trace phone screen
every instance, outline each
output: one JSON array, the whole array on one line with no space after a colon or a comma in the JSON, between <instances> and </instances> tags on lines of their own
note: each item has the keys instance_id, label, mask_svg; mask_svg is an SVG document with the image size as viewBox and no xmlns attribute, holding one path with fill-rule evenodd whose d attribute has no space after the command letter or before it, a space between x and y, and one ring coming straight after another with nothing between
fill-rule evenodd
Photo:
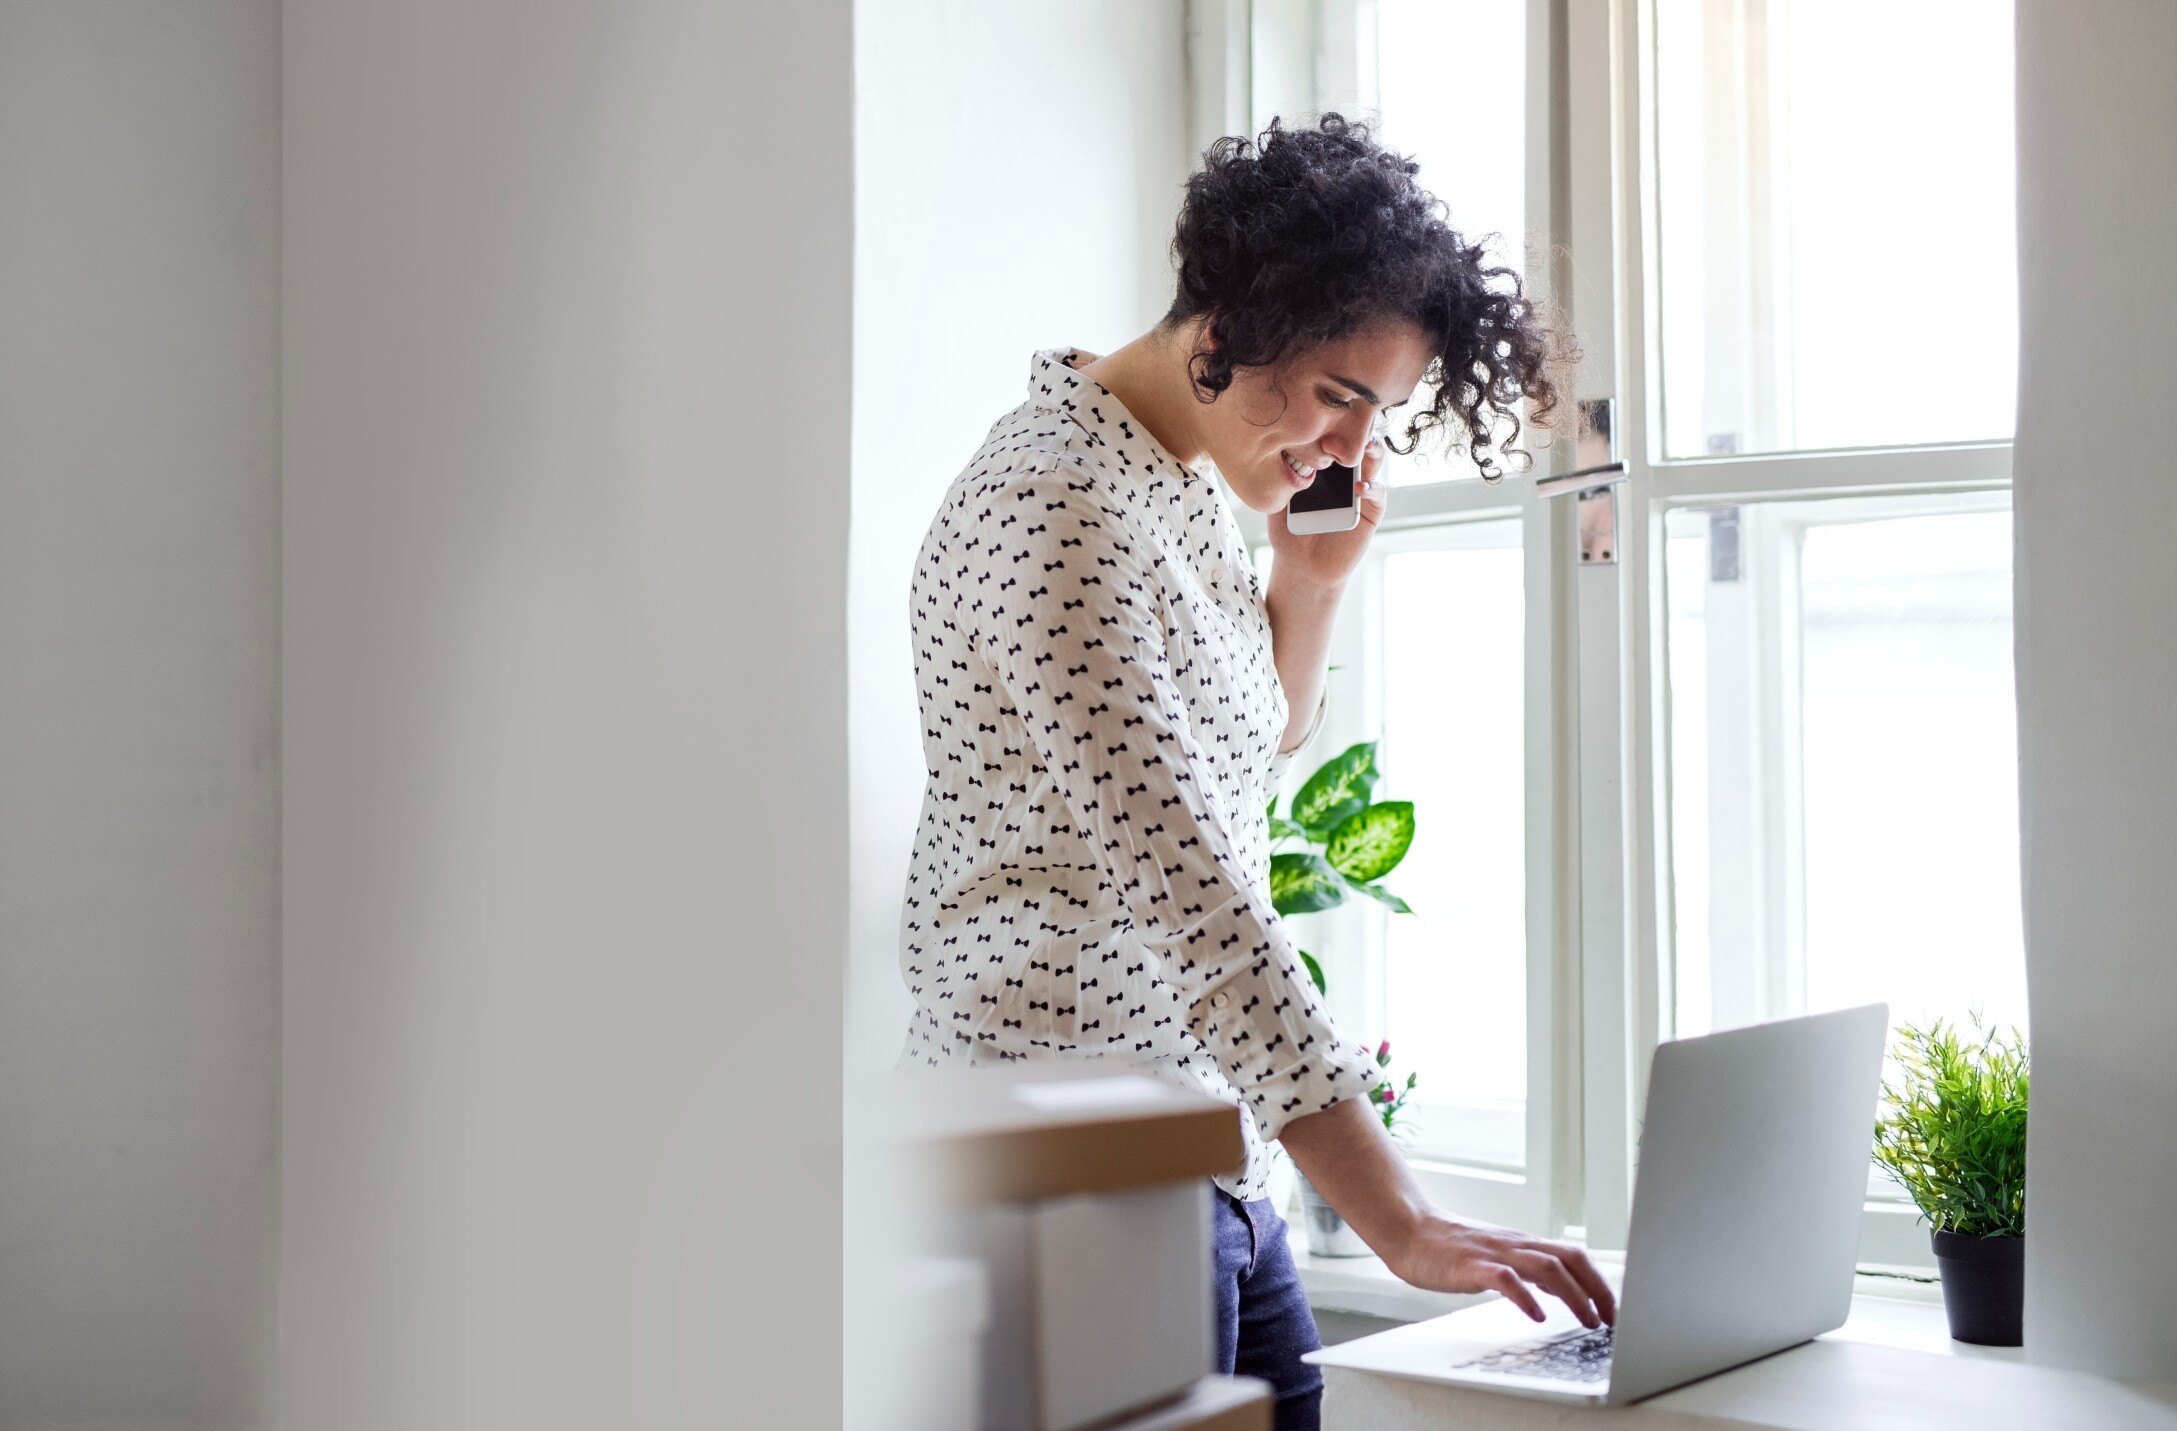
<instances>
[{"instance_id":1,"label":"phone screen","mask_svg":"<svg viewBox=\"0 0 2177 1431\"><path fill-rule=\"evenodd\" d=\"M1354 506L1354 490L1355 468L1334 462L1318 471L1309 486L1295 493L1288 503L1288 511L1307 512Z\"/></svg>"}]
</instances>

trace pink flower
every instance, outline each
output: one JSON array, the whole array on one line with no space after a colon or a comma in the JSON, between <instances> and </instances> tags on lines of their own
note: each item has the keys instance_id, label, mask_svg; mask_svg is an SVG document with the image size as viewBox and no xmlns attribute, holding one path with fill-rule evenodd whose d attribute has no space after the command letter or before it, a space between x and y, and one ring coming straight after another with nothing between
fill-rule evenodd
<instances>
[{"instance_id":1,"label":"pink flower","mask_svg":"<svg viewBox=\"0 0 2177 1431\"><path fill-rule=\"evenodd\" d=\"M1376 1096L1379 1102L1388 1103L1394 1101L1394 1091L1387 1085L1379 1087L1376 1091Z\"/></svg>"}]
</instances>

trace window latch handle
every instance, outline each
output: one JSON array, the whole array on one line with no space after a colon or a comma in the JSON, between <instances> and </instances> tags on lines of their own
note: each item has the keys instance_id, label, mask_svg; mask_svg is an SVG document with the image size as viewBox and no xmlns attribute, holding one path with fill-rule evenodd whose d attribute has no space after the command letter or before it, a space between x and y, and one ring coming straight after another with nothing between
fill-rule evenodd
<instances>
[{"instance_id":1,"label":"window latch handle","mask_svg":"<svg viewBox=\"0 0 2177 1431\"><path fill-rule=\"evenodd\" d=\"M1578 406L1580 422L1574 451L1578 466L1575 471L1536 480L1536 494L1545 498L1584 493L1611 486L1625 479L1626 469L1617 451L1614 426L1614 398L1580 399Z\"/></svg>"}]
</instances>

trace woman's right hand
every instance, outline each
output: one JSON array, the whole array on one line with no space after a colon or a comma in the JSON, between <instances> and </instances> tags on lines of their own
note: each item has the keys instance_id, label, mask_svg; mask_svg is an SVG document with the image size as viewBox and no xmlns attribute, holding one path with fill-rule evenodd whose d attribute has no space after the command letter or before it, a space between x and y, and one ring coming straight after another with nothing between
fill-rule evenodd
<instances>
[{"instance_id":1,"label":"woman's right hand","mask_svg":"<svg viewBox=\"0 0 2177 1431\"><path fill-rule=\"evenodd\" d=\"M1309 1182L1403 1281L1430 1290L1466 1293L1499 1292L1539 1322L1545 1318L1535 1289L1561 1299L1588 1328L1615 1321L1615 1296L1584 1250L1571 1243L1536 1238L1513 1229L1447 1217L1428 1200L1378 1120L1362 1100L1354 1099L1290 1121L1278 1137Z\"/></svg>"},{"instance_id":2,"label":"woman's right hand","mask_svg":"<svg viewBox=\"0 0 2177 1431\"><path fill-rule=\"evenodd\" d=\"M1516 1230L1483 1223L1463 1223L1431 1210L1416 1223L1403 1246L1383 1255L1386 1263L1402 1280L1426 1289L1451 1292L1499 1292L1539 1322L1546 1317L1533 1289L1560 1298L1586 1328L1615 1322L1615 1299L1609 1287L1584 1250L1575 1244L1532 1237Z\"/></svg>"}]
</instances>

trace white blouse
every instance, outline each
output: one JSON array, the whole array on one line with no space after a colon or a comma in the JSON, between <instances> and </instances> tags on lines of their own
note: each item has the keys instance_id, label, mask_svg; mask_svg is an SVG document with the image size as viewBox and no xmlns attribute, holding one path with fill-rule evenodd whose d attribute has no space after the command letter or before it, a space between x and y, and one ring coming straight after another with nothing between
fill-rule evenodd
<instances>
[{"instance_id":1,"label":"white blouse","mask_svg":"<svg viewBox=\"0 0 2177 1431\"><path fill-rule=\"evenodd\" d=\"M1364 1094L1381 1076L1366 1050L1339 1037L1270 901L1266 805L1290 757L1276 753L1288 718L1260 584L1214 471L1189 470L1146 433L1108 390L1074 370L1095 356L1066 348L1035 354L1027 401L999 421L947 494L921 546L912 584L912 627L928 777L902 917L902 968L917 1005L901 1064L1121 1055L1245 1108L1246 1169L1217 1183L1243 1200L1265 1195L1269 1165L1264 1146L1291 1119Z\"/></svg>"}]
</instances>

